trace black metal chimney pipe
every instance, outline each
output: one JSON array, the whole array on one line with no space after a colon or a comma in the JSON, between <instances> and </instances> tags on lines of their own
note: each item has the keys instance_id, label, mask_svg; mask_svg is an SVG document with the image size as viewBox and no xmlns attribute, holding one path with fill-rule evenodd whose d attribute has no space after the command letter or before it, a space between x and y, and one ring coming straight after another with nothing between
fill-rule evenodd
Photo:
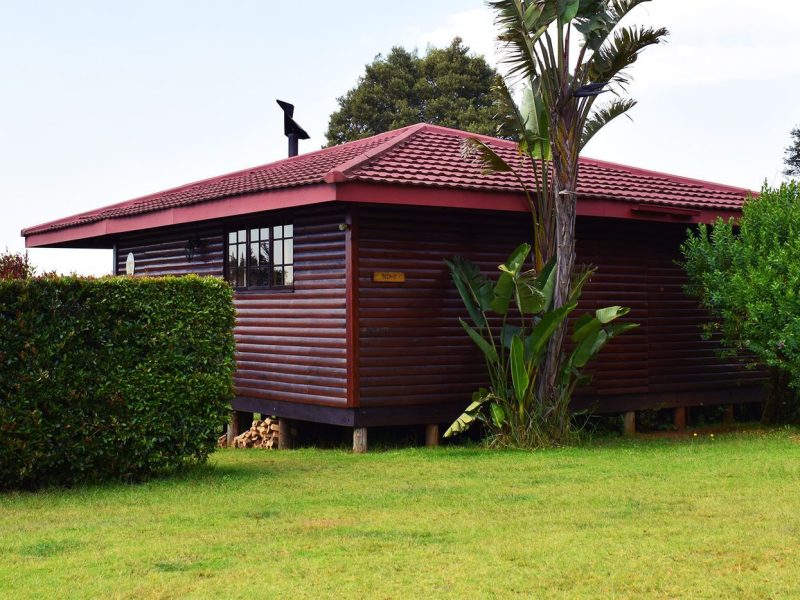
<instances>
[{"instance_id":1,"label":"black metal chimney pipe","mask_svg":"<svg viewBox=\"0 0 800 600\"><path fill-rule=\"evenodd\" d=\"M288 156L291 157L297 156L299 151L299 140L304 140L310 137L303 128L298 125L293 119L294 105L280 100L275 100L284 112L284 133L288 139Z\"/></svg>"},{"instance_id":2,"label":"black metal chimney pipe","mask_svg":"<svg viewBox=\"0 0 800 600\"><path fill-rule=\"evenodd\" d=\"M288 156L291 157L297 156L299 153L299 142L297 134L290 134L286 137L288 137Z\"/></svg>"}]
</instances>

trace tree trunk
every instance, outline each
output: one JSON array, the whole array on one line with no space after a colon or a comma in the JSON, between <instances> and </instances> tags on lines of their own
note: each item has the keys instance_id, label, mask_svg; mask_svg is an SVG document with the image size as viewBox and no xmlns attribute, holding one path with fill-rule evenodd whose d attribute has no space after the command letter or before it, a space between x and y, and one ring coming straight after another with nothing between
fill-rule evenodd
<instances>
[{"instance_id":1,"label":"tree trunk","mask_svg":"<svg viewBox=\"0 0 800 600\"><path fill-rule=\"evenodd\" d=\"M553 183L552 188L556 217L556 275L553 308L560 308L568 302L575 261L575 234L577 162L574 167L569 164L568 153L553 152ZM548 353L542 368L542 377L539 391L540 399L543 403L548 429L557 442L569 434L569 404L563 406L557 385L558 374L561 366L562 350L567 324L563 324L553 333L548 346Z\"/></svg>"}]
</instances>

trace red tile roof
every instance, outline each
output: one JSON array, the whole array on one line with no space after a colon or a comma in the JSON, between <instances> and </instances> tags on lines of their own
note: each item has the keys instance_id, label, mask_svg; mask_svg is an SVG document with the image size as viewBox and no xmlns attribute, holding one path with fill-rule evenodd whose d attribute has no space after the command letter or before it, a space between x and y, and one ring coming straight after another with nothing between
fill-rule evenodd
<instances>
[{"instance_id":1,"label":"red tile roof","mask_svg":"<svg viewBox=\"0 0 800 600\"><path fill-rule=\"evenodd\" d=\"M372 137L198 182L32 227L22 231L23 236L69 228L115 218L126 217L241 195L318 183L358 182L423 186L454 189L519 192L521 188L513 175L506 173L483 175L480 166L461 157L461 141L467 137L479 137L512 165L519 160L514 143L428 124L419 124ZM578 184L579 200L599 199L678 208L714 210L738 210L750 192L744 189L665 174L582 157Z\"/></svg>"}]
</instances>

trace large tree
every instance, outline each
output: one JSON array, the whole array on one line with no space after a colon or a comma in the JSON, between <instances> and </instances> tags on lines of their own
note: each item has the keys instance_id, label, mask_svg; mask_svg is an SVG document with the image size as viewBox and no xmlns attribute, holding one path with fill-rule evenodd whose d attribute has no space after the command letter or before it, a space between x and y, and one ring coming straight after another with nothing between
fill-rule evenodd
<instances>
[{"instance_id":1,"label":"large tree","mask_svg":"<svg viewBox=\"0 0 800 600\"><path fill-rule=\"evenodd\" d=\"M668 32L662 28L619 26L624 18L638 5L649 0L490 0L500 30L499 41L505 45L508 74L500 90L503 101L500 112L506 134L516 134L522 156L529 157L534 175L528 186L535 191L530 200L534 221L534 269L540 272L554 262L554 310L570 305L586 276L574 278L575 256L575 226L579 154L588 141L605 125L634 106L636 102L624 96L629 79L626 70L636 61L642 49L662 41ZM538 401L543 403L544 425L555 442L569 435L569 398L558 379L565 363L563 323L550 338L547 354L537 368ZM487 170L514 170L478 140L473 140L471 149L480 156ZM520 84L525 88L525 101L520 109L516 104L511 89ZM595 107L598 95L609 91L611 100Z\"/></svg>"},{"instance_id":2,"label":"large tree","mask_svg":"<svg viewBox=\"0 0 800 600\"><path fill-rule=\"evenodd\" d=\"M792 141L790 145L786 148L784 160L786 167L782 173L788 177L800 177L800 127L797 127L791 131Z\"/></svg>"},{"instance_id":3,"label":"large tree","mask_svg":"<svg viewBox=\"0 0 800 600\"><path fill-rule=\"evenodd\" d=\"M374 61L366 66L366 71L355 87L338 99L339 109L331 115L326 136L330 145L359 139L408 125L424 122L460 129L479 134L493 135L497 131L493 119L491 87L497 74L481 56L474 56L458 36L447 48L430 48L423 57L402 47L394 47L386 57L378 55Z\"/></svg>"}]
</instances>

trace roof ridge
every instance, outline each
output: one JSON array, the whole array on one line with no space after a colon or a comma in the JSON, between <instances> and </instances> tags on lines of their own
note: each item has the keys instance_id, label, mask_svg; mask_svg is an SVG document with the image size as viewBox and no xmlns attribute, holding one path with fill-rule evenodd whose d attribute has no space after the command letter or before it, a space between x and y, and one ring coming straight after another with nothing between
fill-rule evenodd
<instances>
[{"instance_id":1,"label":"roof ridge","mask_svg":"<svg viewBox=\"0 0 800 600\"><path fill-rule=\"evenodd\" d=\"M400 145L420 131L426 129L427 123L420 123L396 130L402 132L390 138L383 143L374 148L368 150L330 169L323 178L323 181L327 183L337 183L347 181L354 170L365 165L372 160L384 154Z\"/></svg>"},{"instance_id":2,"label":"roof ridge","mask_svg":"<svg viewBox=\"0 0 800 600\"><path fill-rule=\"evenodd\" d=\"M490 142L495 145L503 147L516 148L517 142L500 138L495 136L470 132L439 125L431 124L424 124L425 131L447 134L464 139L471 138L475 138L484 142Z\"/></svg>"}]
</instances>

